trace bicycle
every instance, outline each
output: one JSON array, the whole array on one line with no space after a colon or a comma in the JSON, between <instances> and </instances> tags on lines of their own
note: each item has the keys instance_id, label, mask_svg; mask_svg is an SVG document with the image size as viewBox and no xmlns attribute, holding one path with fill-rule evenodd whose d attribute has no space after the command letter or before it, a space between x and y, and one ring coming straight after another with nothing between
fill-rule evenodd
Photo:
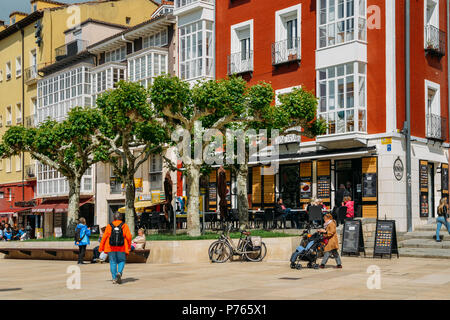
<instances>
[{"instance_id":1,"label":"bicycle","mask_svg":"<svg viewBox=\"0 0 450 320\"><path fill-rule=\"evenodd\" d=\"M232 256L239 255L249 261L256 262L262 261L266 255L267 251L265 243L261 241L261 237L250 237L251 233L246 231L242 231L237 246L229 236L229 228L221 234L218 240L212 243L209 248L209 258L214 263L223 263L229 260Z\"/></svg>"}]
</instances>

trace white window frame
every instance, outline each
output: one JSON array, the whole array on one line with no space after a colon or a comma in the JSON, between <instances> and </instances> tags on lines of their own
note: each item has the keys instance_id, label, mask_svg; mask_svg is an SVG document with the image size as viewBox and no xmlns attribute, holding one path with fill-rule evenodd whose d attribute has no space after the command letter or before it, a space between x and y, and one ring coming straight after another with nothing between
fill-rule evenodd
<instances>
[{"instance_id":1,"label":"white window frame","mask_svg":"<svg viewBox=\"0 0 450 320\"><path fill-rule=\"evenodd\" d=\"M297 20L297 37L301 39L301 4L298 4L275 12L275 42L282 41L287 39L287 30L285 25L288 19L295 15Z\"/></svg>"},{"instance_id":2,"label":"white window frame","mask_svg":"<svg viewBox=\"0 0 450 320\"><path fill-rule=\"evenodd\" d=\"M8 173L12 172L11 171L12 160L10 156L9 158L6 159L6 167L5 169L7 170L4 170Z\"/></svg>"},{"instance_id":3,"label":"white window frame","mask_svg":"<svg viewBox=\"0 0 450 320\"><path fill-rule=\"evenodd\" d=\"M156 47L162 47L168 45L168 29L165 29L151 35L142 38L142 44L143 48Z\"/></svg>"},{"instance_id":4,"label":"white window frame","mask_svg":"<svg viewBox=\"0 0 450 320\"><path fill-rule=\"evenodd\" d=\"M6 107L6 115L7 113L6 122L6 126L11 126L12 124L12 107L11 105Z\"/></svg>"},{"instance_id":5,"label":"white window frame","mask_svg":"<svg viewBox=\"0 0 450 320\"><path fill-rule=\"evenodd\" d=\"M0 70L0 82L3 82L3 70Z\"/></svg>"},{"instance_id":6,"label":"white window frame","mask_svg":"<svg viewBox=\"0 0 450 320\"><path fill-rule=\"evenodd\" d=\"M433 26L439 29L439 0L425 0L424 3L424 26L428 25L428 24ZM432 18L430 22L431 23L427 23L427 11L428 3L429 3L432 2L435 4L435 7Z\"/></svg>"},{"instance_id":7,"label":"white window frame","mask_svg":"<svg viewBox=\"0 0 450 320\"><path fill-rule=\"evenodd\" d=\"M16 156L15 157L15 163L16 171L20 171L22 170L21 166L22 168L22 156L21 154Z\"/></svg>"},{"instance_id":8,"label":"white window frame","mask_svg":"<svg viewBox=\"0 0 450 320\"><path fill-rule=\"evenodd\" d=\"M239 37L238 33L247 29L249 29L250 37L250 51L254 51L254 21L255 20L251 19L231 26L230 28L231 34L231 40L230 53L232 54L241 52L241 40Z\"/></svg>"},{"instance_id":9,"label":"white window frame","mask_svg":"<svg viewBox=\"0 0 450 320\"><path fill-rule=\"evenodd\" d=\"M163 159L161 155L152 155L149 159L149 190L150 192L154 191L158 191L162 190L163 186ZM156 176L159 175L161 184L157 187L152 186L152 176ZM154 159L159 159L160 166L161 164L160 170L157 170L153 171L152 165L156 160ZM158 169L160 168L155 168Z\"/></svg>"},{"instance_id":10,"label":"white window frame","mask_svg":"<svg viewBox=\"0 0 450 320\"><path fill-rule=\"evenodd\" d=\"M7 62L6 63L6 79L7 81L11 80L12 76L12 71L11 62L9 61Z\"/></svg>"},{"instance_id":11,"label":"white window frame","mask_svg":"<svg viewBox=\"0 0 450 320\"><path fill-rule=\"evenodd\" d=\"M112 62L120 62L126 60L127 52L127 50L126 46L121 46L121 47L116 49L105 52L105 63Z\"/></svg>"},{"instance_id":12,"label":"white window frame","mask_svg":"<svg viewBox=\"0 0 450 320\"><path fill-rule=\"evenodd\" d=\"M22 123L23 119L23 112L21 103L20 102L16 104L16 123L18 124Z\"/></svg>"},{"instance_id":13,"label":"white window frame","mask_svg":"<svg viewBox=\"0 0 450 320\"><path fill-rule=\"evenodd\" d=\"M15 61L16 65L16 78L20 77L21 75L22 77L22 59L19 55L19 57L16 57Z\"/></svg>"},{"instance_id":14,"label":"white window frame","mask_svg":"<svg viewBox=\"0 0 450 320\"><path fill-rule=\"evenodd\" d=\"M425 80L425 114L428 115L428 89L431 89L435 91L435 101L433 101L433 104L431 112L433 114L439 116L441 115L441 96L440 85L434 82L427 80Z\"/></svg>"}]
</instances>

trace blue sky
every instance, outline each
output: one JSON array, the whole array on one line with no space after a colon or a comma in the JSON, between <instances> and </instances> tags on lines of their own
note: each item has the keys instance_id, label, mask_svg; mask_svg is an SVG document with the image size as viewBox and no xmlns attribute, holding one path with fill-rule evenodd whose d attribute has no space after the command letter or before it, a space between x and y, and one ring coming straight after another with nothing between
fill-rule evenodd
<instances>
[{"instance_id":1,"label":"blue sky","mask_svg":"<svg viewBox=\"0 0 450 320\"><path fill-rule=\"evenodd\" d=\"M14 11L18 11L27 13L31 13L31 9L30 0L0 0L0 20L4 20L6 24L10 25L9 24L9 17L10 13ZM59 0L61 1L56 0L56 1L66 3L76 3L92 1L93 0Z\"/></svg>"}]
</instances>

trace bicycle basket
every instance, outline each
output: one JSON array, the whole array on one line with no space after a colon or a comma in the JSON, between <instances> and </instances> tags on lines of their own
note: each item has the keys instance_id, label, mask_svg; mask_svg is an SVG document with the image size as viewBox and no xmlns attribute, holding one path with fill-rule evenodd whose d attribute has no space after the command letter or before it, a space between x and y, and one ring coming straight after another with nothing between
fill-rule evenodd
<instances>
[{"instance_id":1,"label":"bicycle basket","mask_svg":"<svg viewBox=\"0 0 450 320\"><path fill-rule=\"evenodd\" d=\"M262 239L261 237L257 236L252 236L251 238L250 236L250 241L252 245L253 248L259 248L261 247Z\"/></svg>"}]
</instances>

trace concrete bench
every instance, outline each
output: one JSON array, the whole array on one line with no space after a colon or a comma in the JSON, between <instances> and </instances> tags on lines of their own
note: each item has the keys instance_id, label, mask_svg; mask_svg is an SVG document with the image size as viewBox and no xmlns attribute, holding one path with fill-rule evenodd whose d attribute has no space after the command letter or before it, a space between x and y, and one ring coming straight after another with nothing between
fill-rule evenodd
<instances>
[{"instance_id":1,"label":"concrete bench","mask_svg":"<svg viewBox=\"0 0 450 320\"><path fill-rule=\"evenodd\" d=\"M21 259L44 260L59 260L78 261L78 248L72 248L74 249L66 248L0 248L0 253L5 254L5 259ZM146 263L150 253L150 250L146 249L144 250L135 250L131 252L127 257L127 263ZM93 249L88 248L86 251L84 261L91 261L93 256Z\"/></svg>"}]
</instances>

